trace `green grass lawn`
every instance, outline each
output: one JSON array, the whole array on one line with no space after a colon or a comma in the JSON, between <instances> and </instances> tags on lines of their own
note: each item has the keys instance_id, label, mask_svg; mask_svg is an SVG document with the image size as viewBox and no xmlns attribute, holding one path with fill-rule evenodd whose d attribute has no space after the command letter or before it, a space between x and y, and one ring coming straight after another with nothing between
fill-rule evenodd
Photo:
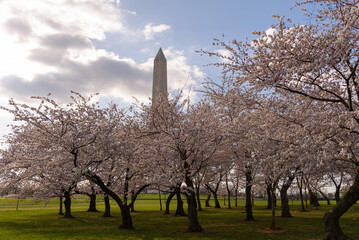
<instances>
[{"instance_id":1,"label":"green grass lawn","mask_svg":"<svg viewBox=\"0 0 359 240\"><path fill-rule=\"evenodd\" d=\"M257 229L268 228L271 220L270 211L265 209L266 201L256 200L254 208L254 215L257 221L253 222L245 222L244 201L239 201L240 206L229 210L222 203L222 209L206 208L199 213L199 219L205 233L186 233L188 221L187 217L175 217L171 215L165 215L159 209L159 200L152 200L159 196L155 195L141 195L135 206L136 212L132 214L135 230L116 229L120 224L120 212L116 204L111 202L113 218L103 218L104 205L102 201L98 200L98 213L87 213L88 199L80 197L73 200L72 211L75 219L65 219L58 215L58 200L54 199L45 203L45 201L36 202L30 199L21 200L16 211L17 199L0 199L0 240L33 239L256 239L261 240L280 239L293 240L306 239L311 240L320 239L324 235L322 223L323 214L331 208L322 201L318 211L313 207L309 207L309 212L299 212L299 203L295 202L291 206L293 218L276 218L278 227L288 230L283 233L271 234L257 232ZM345 233L354 239L359 239L359 204L355 204L342 218L341 225ZM171 206L172 214L175 209L175 200ZM280 206L276 213L280 216ZM166 202L162 201L163 207Z\"/></svg>"}]
</instances>

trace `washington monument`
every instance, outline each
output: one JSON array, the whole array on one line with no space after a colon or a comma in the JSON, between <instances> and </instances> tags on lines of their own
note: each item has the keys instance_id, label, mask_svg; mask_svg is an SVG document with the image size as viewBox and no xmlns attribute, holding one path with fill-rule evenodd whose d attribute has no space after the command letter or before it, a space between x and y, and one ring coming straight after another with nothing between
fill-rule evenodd
<instances>
[{"instance_id":1,"label":"washington monument","mask_svg":"<svg viewBox=\"0 0 359 240\"><path fill-rule=\"evenodd\" d=\"M153 80L152 95L152 104L156 104L157 103L162 99L167 98L167 61L165 57L161 48L160 48L154 60Z\"/></svg>"}]
</instances>

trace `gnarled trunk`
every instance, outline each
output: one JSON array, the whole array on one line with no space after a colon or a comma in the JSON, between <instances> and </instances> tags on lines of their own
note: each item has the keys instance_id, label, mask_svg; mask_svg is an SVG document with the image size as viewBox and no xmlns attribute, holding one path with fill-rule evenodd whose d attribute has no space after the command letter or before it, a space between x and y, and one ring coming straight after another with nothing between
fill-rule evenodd
<instances>
[{"instance_id":1,"label":"gnarled trunk","mask_svg":"<svg viewBox=\"0 0 359 240\"><path fill-rule=\"evenodd\" d=\"M88 208L87 212L98 212L98 210L96 208L96 194L88 194L88 196L90 197L90 201L89 210Z\"/></svg>"},{"instance_id":2,"label":"gnarled trunk","mask_svg":"<svg viewBox=\"0 0 359 240\"><path fill-rule=\"evenodd\" d=\"M330 200L326 194L320 190L317 191L322 195L323 199L324 197L327 202L327 205L331 205Z\"/></svg>"},{"instance_id":3,"label":"gnarled trunk","mask_svg":"<svg viewBox=\"0 0 359 240\"><path fill-rule=\"evenodd\" d=\"M271 184L267 184L266 190L267 196L267 205L266 209L272 209L272 199L271 188Z\"/></svg>"},{"instance_id":4,"label":"gnarled trunk","mask_svg":"<svg viewBox=\"0 0 359 240\"><path fill-rule=\"evenodd\" d=\"M287 192L294 179L294 174L289 176L286 182L284 182L282 187L280 190L280 194L282 206L282 210L281 217L292 217L291 213L290 215L290 210Z\"/></svg>"},{"instance_id":5,"label":"gnarled trunk","mask_svg":"<svg viewBox=\"0 0 359 240\"><path fill-rule=\"evenodd\" d=\"M162 204L161 191L159 188L158 191L159 199L160 211L162 211Z\"/></svg>"},{"instance_id":6,"label":"gnarled trunk","mask_svg":"<svg viewBox=\"0 0 359 240\"><path fill-rule=\"evenodd\" d=\"M235 207L238 207L238 191L239 181L239 177L236 177L236 181L235 192Z\"/></svg>"},{"instance_id":7,"label":"gnarled trunk","mask_svg":"<svg viewBox=\"0 0 359 240\"><path fill-rule=\"evenodd\" d=\"M131 216L129 207L125 205L121 205L123 206L120 206L121 211L122 223L119 227L119 228L126 229L134 229L132 222L132 218Z\"/></svg>"},{"instance_id":8,"label":"gnarled trunk","mask_svg":"<svg viewBox=\"0 0 359 240\"><path fill-rule=\"evenodd\" d=\"M246 177L246 186L245 190L246 198L245 208L246 216L245 221L255 221L254 216L253 218L252 205L252 196L251 198L252 190L252 180L251 171L246 171L245 175Z\"/></svg>"},{"instance_id":9,"label":"gnarled trunk","mask_svg":"<svg viewBox=\"0 0 359 240\"><path fill-rule=\"evenodd\" d=\"M299 188L299 191L301 203L301 212L305 212L306 210L305 211L304 200L303 195L302 188Z\"/></svg>"},{"instance_id":10,"label":"gnarled trunk","mask_svg":"<svg viewBox=\"0 0 359 240\"><path fill-rule=\"evenodd\" d=\"M309 186L308 188L309 196L310 200L310 204L314 204L312 205L316 207L320 206L319 202L318 201L317 195L314 193L313 192Z\"/></svg>"},{"instance_id":11,"label":"gnarled trunk","mask_svg":"<svg viewBox=\"0 0 359 240\"><path fill-rule=\"evenodd\" d=\"M61 195L59 198L60 203L59 201L59 215L64 215L63 210L63 198Z\"/></svg>"},{"instance_id":12,"label":"gnarled trunk","mask_svg":"<svg viewBox=\"0 0 359 240\"><path fill-rule=\"evenodd\" d=\"M271 192L271 198L272 202L271 203L272 215L272 219L270 228L271 230L275 230L276 228L275 213L275 205L274 201L275 197L275 188L270 188L272 189Z\"/></svg>"},{"instance_id":13,"label":"gnarled trunk","mask_svg":"<svg viewBox=\"0 0 359 240\"><path fill-rule=\"evenodd\" d=\"M228 175L226 175L226 185L228 200L228 209L231 209L231 191L229 187L228 180Z\"/></svg>"},{"instance_id":14,"label":"gnarled trunk","mask_svg":"<svg viewBox=\"0 0 359 240\"><path fill-rule=\"evenodd\" d=\"M359 166L353 184L349 190L338 203L337 205L333 207L330 211L325 214L323 219L324 223L324 229L326 233L324 240L346 240L351 239L343 233L339 225L339 220L342 215L354 204L359 200Z\"/></svg>"},{"instance_id":15,"label":"gnarled trunk","mask_svg":"<svg viewBox=\"0 0 359 240\"><path fill-rule=\"evenodd\" d=\"M128 186L129 185L125 184L125 188L124 201L122 201L118 194L117 194L106 186L102 179L97 175L94 173L87 172L87 177L94 183L98 185L101 189L103 191L114 199L120 208L121 211L122 223L118 228L133 229L132 220L129 209L129 206L127 206L127 195L126 191L128 191ZM139 191L143 189L144 185L143 187L141 187ZM139 192L135 193L138 194Z\"/></svg>"},{"instance_id":16,"label":"gnarled trunk","mask_svg":"<svg viewBox=\"0 0 359 240\"><path fill-rule=\"evenodd\" d=\"M238 189L236 189L235 194L235 207L238 207Z\"/></svg>"},{"instance_id":17,"label":"gnarled trunk","mask_svg":"<svg viewBox=\"0 0 359 240\"><path fill-rule=\"evenodd\" d=\"M194 193L190 193L188 199L187 204L188 202L188 214L189 222L188 231L191 232L203 232L203 230L200 224L199 224L196 207L195 204L195 195Z\"/></svg>"},{"instance_id":18,"label":"gnarled trunk","mask_svg":"<svg viewBox=\"0 0 359 240\"><path fill-rule=\"evenodd\" d=\"M281 217L292 217L292 215L291 215L289 206L288 202L287 189L283 189L283 188L280 190L280 194L282 206L282 210Z\"/></svg>"},{"instance_id":19,"label":"gnarled trunk","mask_svg":"<svg viewBox=\"0 0 359 240\"><path fill-rule=\"evenodd\" d=\"M72 214L71 213L71 200L70 191L65 191L64 194L65 199L64 201L65 209L65 213L64 218L73 218Z\"/></svg>"},{"instance_id":20,"label":"gnarled trunk","mask_svg":"<svg viewBox=\"0 0 359 240\"><path fill-rule=\"evenodd\" d=\"M135 194L133 189L131 192L131 203L133 204L130 204L130 210L131 212L135 212L134 206L135 198L134 200Z\"/></svg>"},{"instance_id":21,"label":"gnarled trunk","mask_svg":"<svg viewBox=\"0 0 359 240\"><path fill-rule=\"evenodd\" d=\"M217 191L218 193L219 186L223 177L222 173L221 175L220 173L219 180L216 185L215 188L212 189L210 185L206 184L205 185L205 186L207 189L213 196L215 203L215 207L213 208L221 208L218 198Z\"/></svg>"},{"instance_id":22,"label":"gnarled trunk","mask_svg":"<svg viewBox=\"0 0 359 240\"><path fill-rule=\"evenodd\" d=\"M170 203L172 199L174 196L175 194L176 196L176 191L175 191L171 193L170 193L166 201L166 207L164 215L165 214L170 214L169 207L170 209Z\"/></svg>"},{"instance_id":23,"label":"gnarled trunk","mask_svg":"<svg viewBox=\"0 0 359 240\"><path fill-rule=\"evenodd\" d=\"M198 187L196 188L196 192L197 206L197 211L202 211L201 203L200 198L200 188Z\"/></svg>"},{"instance_id":24,"label":"gnarled trunk","mask_svg":"<svg viewBox=\"0 0 359 240\"><path fill-rule=\"evenodd\" d=\"M272 220L270 229L273 230L277 229L276 228L275 213L276 204L275 203L276 199L276 195L275 193L280 177L279 175L271 185L271 197L272 201L271 205L272 209Z\"/></svg>"},{"instance_id":25,"label":"gnarled trunk","mask_svg":"<svg viewBox=\"0 0 359 240\"><path fill-rule=\"evenodd\" d=\"M211 194L208 194L205 202L205 206L207 207L211 207L209 203L211 196Z\"/></svg>"},{"instance_id":26,"label":"gnarled trunk","mask_svg":"<svg viewBox=\"0 0 359 240\"><path fill-rule=\"evenodd\" d=\"M228 191L228 209L229 209L233 208L231 206L231 191Z\"/></svg>"},{"instance_id":27,"label":"gnarled trunk","mask_svg":"<svg viewBox=\"0 0 359 240\"><path fill-rule=\"evenodd\" d=\"M305 209L304 203L303 192L303 181L302 176L300 182L298 176L296 179L298 188L299 190L300 199L301 203L301 210L299 211L303 212L307 211Z\"/></svg>"},{"instance_id":28,"label":"gnarled trunk","mask_svg":"<svg viewBox=\"0 0 359 240\"><path fill-rule=\"evenodd\" d=\"M135 212L134 205L135 202L139 194L149 186L151 184L147 184L145 185L144 185L137 190L137 191L136 193L133 189L131 192L131 204L130 202L129 206L131 212Z\"/></svg>"},{"instance_id":29,"label":"gnarled trunk","mask_svg":"<svg viewBox=\"0 0 359 240\"><path fill-rule=\"evenodd\" d=\"M111 213L110 200L108 194L105 193L104 195L105 211L103 215L103 217L112 217Z\"/></svg>"},{"instance_id":30,"label":"gnarled trunk","mask_svg":"<svg viewBox=\"0 0 359 240\"><path fill-rule=\"evenodd\" d=\"M337 204L340 200L340 191L341 185L338 185L337 187L336 185L335 198Z\"/></svg>"},{"instance_id":31,"label":"gnarled trunk","mask_svg":"<svg viewBox=\"0 0 359 240\"><path fill-rule=\"evenodd\" d=\"M251 196L252 206L255 206L255 195L253 191L252 190Z\"/></svg>"},{"instance_id":32,"label":"gnarled trunk","mask_svg":"<svg viewBox=\"0 0 359 240\"><path fill-rule=\"evenodd\" d=\"M192 190L188 195L187 193L188 212L188 217L189 221L188 232L203 232L203 230L200 224L199 223L197 214L196 203L196 199L195 194ZM191 180L190 179L186 179L186 184L188 187L193 189L193 184Z\"/></svg>"},{"instance_id":33,"label":"gnarled trunk","mask_svg":"<svg viewBox=\"0 0 359 240\"><path fill-rule=\"evenodd\" d=\"M177 203L177 207L176 211L175 216L187 216L184 211L182 198L181 197L181 193L179 188L176 189ZM194 198L194 205L196 209L196 205L195 196Z\"/></svg>"},{"instance_id":34,"label":"gnarled trunk","mask_svg":"<svg viewBox=\"0 0 359 240\"><path fill-rule=\"evenodd\" d=\"M282 204L282 213L281 217L292 217L292 214L291 216L289 206L288 201L289 203L288 198L287 189L283 189L283 187L280 191L280 197Z\"/></svg>"},{"instance_id":35,"label":"gnarled trunk","mask_svg":"<svg viewBox=\"0 0 359 240\"><path fill-rule=\"evenodd\" d=\"M214 208L221 208L218 198L217 193L212 193L213 195L213 199L214 197L215 204Z\"/></svg>"}]
</instances>

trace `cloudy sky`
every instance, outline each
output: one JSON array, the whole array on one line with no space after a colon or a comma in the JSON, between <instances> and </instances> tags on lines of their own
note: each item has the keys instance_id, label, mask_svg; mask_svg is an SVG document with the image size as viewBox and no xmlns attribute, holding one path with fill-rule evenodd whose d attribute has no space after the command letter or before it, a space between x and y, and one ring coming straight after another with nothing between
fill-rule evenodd
<instances>
[{"instance_id":1,"label":"cloudy sky","mask_svg":"<svg viewBox=\"0 0 359 240\"><path fill-rule=\"evenodd\" d=\"M103 102L111 101L124 105L130 104L134 97L145 101L151 94L153 59L160 47L164 50L168 63L168 84L170 92L183 88L188 91L200 87L202 81L207 78L218 79L220 74L217 69L202 66L214 60L199 56L195 50L212 48L212 38L221 38L222 34L229 40L234 39L243 40L255 30L265 30L277 22L270 16L274 14L289 16L296 22L304 20L299 9L290 10L295 1L289 0L124 0L0 0L0 105L6 106L9 97L26 103L31 96L44 96L51 93L54 98L64 102L68 101L71 90L86 94L99 92ZM0 111L0 136L7 132L6 125L12 121L5 111Z\"/></svg>"}]
</instances>

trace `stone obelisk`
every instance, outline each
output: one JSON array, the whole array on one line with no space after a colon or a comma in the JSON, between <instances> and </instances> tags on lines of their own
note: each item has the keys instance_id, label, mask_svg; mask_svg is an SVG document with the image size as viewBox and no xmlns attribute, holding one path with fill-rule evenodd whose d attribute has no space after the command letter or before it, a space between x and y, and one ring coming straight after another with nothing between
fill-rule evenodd
<instances>
[{"instance_id":1,"label":"stone obelisk","mask_svg":"<svg viewBox=\"0 0 359 240\"><path fill-rule=\"evenodd\" d=\"M155 104L164 99L167 98L167 61L165 57L161 48L160 48L154 60L153 80L152 95L152 104Z\"/></svg>"}]
</instances>

